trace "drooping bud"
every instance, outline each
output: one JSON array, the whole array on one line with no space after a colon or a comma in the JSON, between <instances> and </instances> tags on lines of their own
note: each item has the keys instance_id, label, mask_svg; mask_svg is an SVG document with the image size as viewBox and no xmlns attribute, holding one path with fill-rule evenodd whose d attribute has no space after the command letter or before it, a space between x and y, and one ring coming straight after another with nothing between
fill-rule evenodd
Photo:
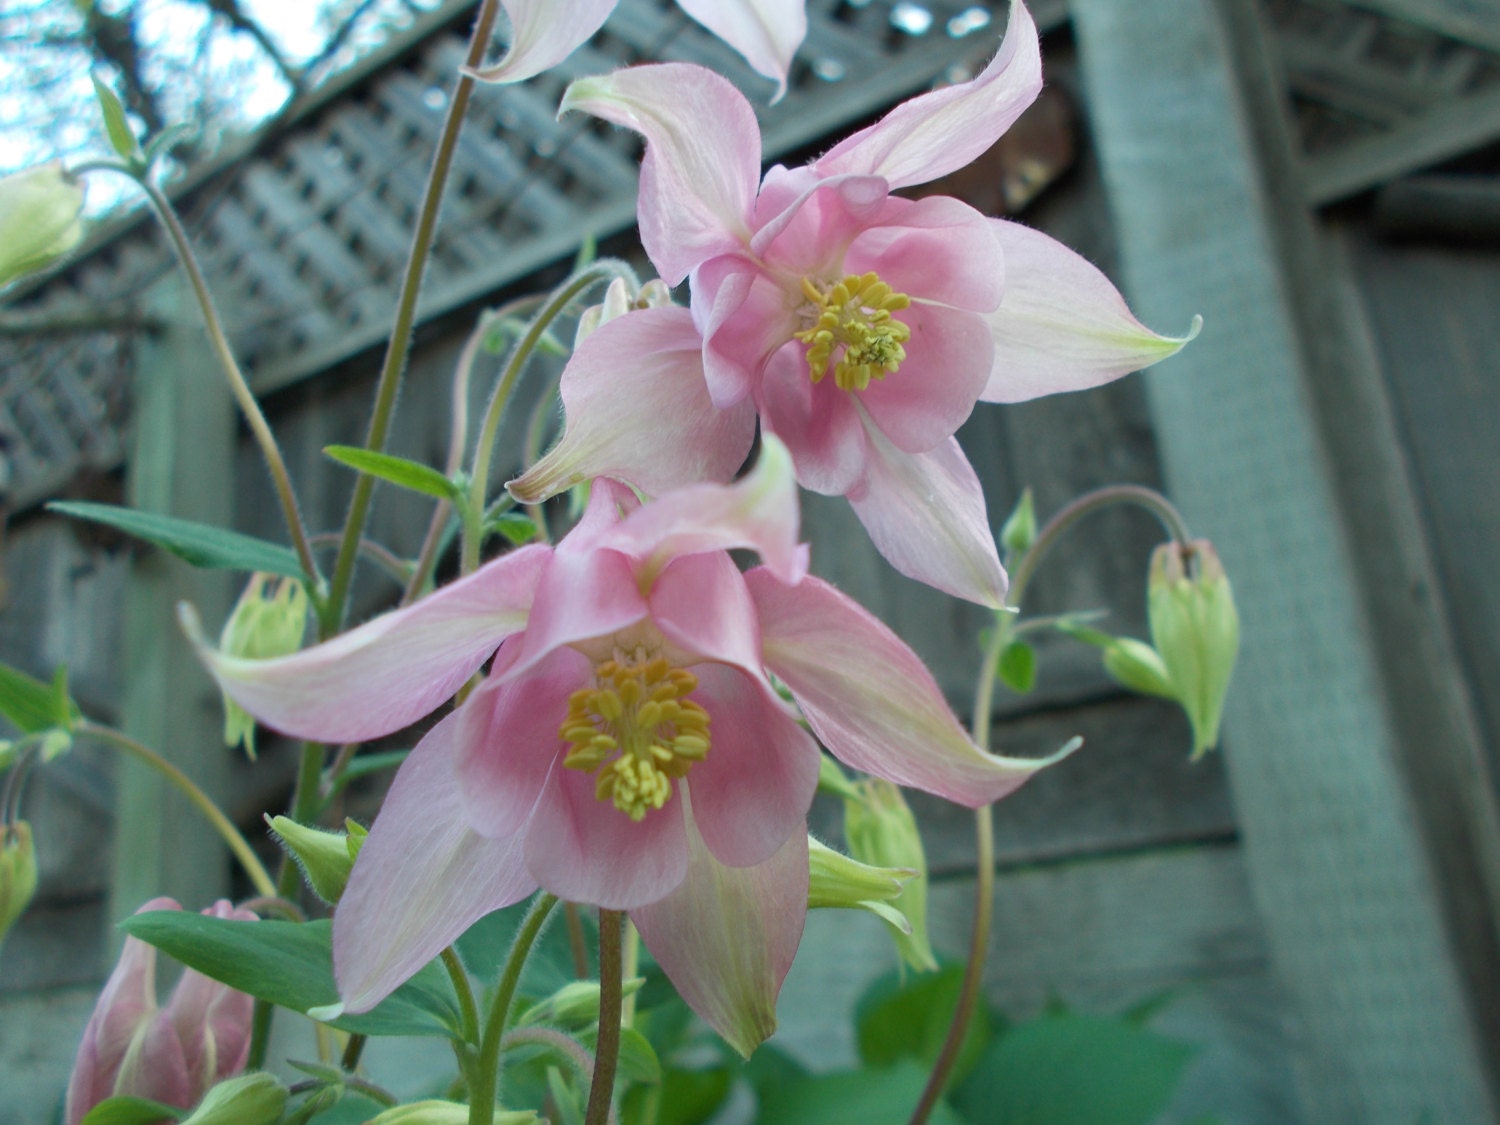
<instances>
[{"instance_id":1,"label":"drooping bud","mask_svg":"<svg viewBox=\"0 0 1500 1125\"><path fill-rule=\"evenodd\" d=\"M350 835L305 826L285 816L267 817L268 825L302 870L305 880L319 898L330 905L337 904L346 886L358 847L358 843L351 843Z\"/></svg>"},{"instance_id":2,"label":"drooping bud","mask_svg":"<svg viewBox=\"0 0 1500 1125\"><path fill-rule=\"evenodd\" d=\"M191 1114L183 1120L182 1125L271 1125L280 1120L289 1092L273 1074L261 1071L229 1079L212 1087Z\"/></svg>"},{"instance_id":3,"label":"drooping bud","mask_svg":"<svg viewBox=\"0 0 1500 1125\"><path fill-rule=\"evenodd\" d=\"M901 934L910 936L913 924L893 904L901 895L903 884L918 874L914 870L870 866L834 850L810 836L808 841L810 873L808 903L810 909L828 908L863 909L875 914Z\"/></svg>"},{"instance_id":4,"label":"drooping bud","mask_svg":"<svg viewBox=\"0 0 1500 1125\"><path fill-rule=\"evenodd\" d=\"M84 185L66 175L60 162L52 162L13 173L0 180L0 286L43 268L76 246L83 234L81 215L84 199Z\"/></svg>"},{"instance_id":5,"label":"drooping bud","mask_svg":"<svg viewBox=\"0 0 1500 1125\"><path fill-rule=\"evenodd\" d=\"M1218 742L1222 709L1238 651L1239 621L1229 581L1212 545L1204 539L1185 544L1169 543L1157 548L1152 557L1148 590L1148 612L1153 644L1166 669L1175 697L1190 719L1194 737L1193 758L1197 758Z\"/></svg>"},{"instance_id":6,"label":"drooping bud","mask_svg":"<svg viewBox=\"0 0 1500 1125\"><path fill-rule=\"evenodd\" d=\"M909 923L912 932L904 933L898 925L890 925L898 952L907 964L920 971L934 970L938 966L927 933L927 867L921 837L913 815L899 788L889 782L873 777L859 781L860 800L845 800L845 833L850 855L871 866L908 869L916 873L902 885L901 893L890 903Z\"/></svg>"},{"instance_id":7,"label":"drooping bud","mask_svg":"<svg viewBox=\"0 0 1500 1125\"><path fill-rule=\"evenodd\" d=\"M34 895L38 880L38 867L31 828L26 821L18 820L12 823L0 825L0 942L24 912Z\"/></svg>"},{"instance_id":8,"label":"drooping bud","mask_svg":"<svg viewBox=\"0 0 1500 1125\"><path fill-rule=\"evenodd\" d=\"M1166 666L1159 653L1146 643L1131 637L1111 637L1103 646L1103 664L1107 673L1121 685L1139 693L1172 699L1177 697Z\"/></svg>"},{"instance_id":9,"label":"drooping bud","mask_svg":"<svg viewBox=\"0 0 1500 1125\"><path fill-rule=\"evenodd\" d=\"M468 1125L470 1110L468 1104L432 1099L393 1107L384 1111L369 1121L366 1125ZM534 1111L512 1111L496 1110L493 1115L493 1125L537 1125L542 1120Z\"/></svg>"},{"instance_id":10,"label":"drooping bud","mask_svg":"<svg viewBox=\"0 0 1500 1125\"><path fill-rule=\"evenodd\" d=\"M289 655L301 649L307 619L308 597L301 581L258 572L253 574L225 625L220 638L220 649L227 655L257 659L265 659ZM223 698L225 715L225 744L231 746L242 744L250 758L255 758L254 736L255 720L226 694Z\"/></svg>"},{"instance_id":11,"label":"drooping bud","mask_svg":"<svg viewBox=\"0 0 1500 1125\"><path fill-rule=\"evenodd\" d=\"M579 980L565 984L550 996L528 1009L518 1021L518 1026L557 1025L567 1028L583 1028L596 1023L599 1017L600 985L597 981ZM632 996L644 985L645 978L633 977L622 981L622 996Z\"/></svg>"}]
</instances>

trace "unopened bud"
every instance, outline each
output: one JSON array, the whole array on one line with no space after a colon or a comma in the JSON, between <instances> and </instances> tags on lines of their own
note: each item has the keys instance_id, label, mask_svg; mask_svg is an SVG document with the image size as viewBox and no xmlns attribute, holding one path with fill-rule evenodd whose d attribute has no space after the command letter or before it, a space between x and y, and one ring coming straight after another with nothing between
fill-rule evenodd
<instances>
[{"instance_id":1,"label":"unopened bud","mask_svg":"<svg viewBox=\"0 0 1500 1125\"><path fill-rule=\"evenodd\" d=\"M581 980L565 984L550 996L528 1009L517 1023L521 1026L533 1026L541 1024L553 1024L574 1028L586 1027L599 1021L600 985L597 981ZM622 996L631 996L644 985L644 978L634 977L622 981Z\"/></svg>"},{"instance_id":2,"label":"unopened bud","mask_svg":"<svg viewBox=\"0 0 1500 1125\"><path fill-rule=\"evenodd\" d=\"M274 1075L266 1072L256 1072L225 1080L211 1088L191 1114L182 1121L182 1125L271 1125L280 1120L289 1092Z\"/></svg>"},{"instance_id":3,"label":"unopened bud","mask_svg":"<svg viewBox=\"0 0 1500 1125\"><path fill-rule=\"evenodd\" d=\"M1145 642L1129 637L1113 637L1103 647L1103 665L1107 673L1120 684L1135 692L1172 699L1177 697L1165 664L1157 651Z\"/></svg>"},{"instance_id":4,"label":"unopened bud","mask_svg":"<svg viewBox=\"0 0 1500 1125\"><path fill-rule=\"evenodd\" d=\"M1238 651L1239 623L1230 584L1212 544L1203 539L1184 544L1169 543L1157 548L1152 557L1148 593L1148 611L1153 644L1167 670L1174 696L1190 719L1194 737L1193 758L1197 758L1218 742L1223 705Z\"/></svg>"},{"instance_id":5,"label":"unopened bud","mask_svg":"<svg viewBox=\"0 0 1500 1125\"><path fill-rule=\"evenodd\" d=\"M396 1106L384 1111L369 1121L366 1125L468 1125L470 1109L466 1104L433 1099ZM493 1115L493 1125L537 1125L541 1120L534 1111L510 1111L496 1110Z\"/></svg>"},{"instance_id":6,"label":"unopened bud","mask_svg":"<svg viewBox=\"0 0 1500 1125\"><path fill-rule=\"evenodd\" d=\"M926 908L927 868L923 846L914 816L897 786L878 778L866 778L857 783L861 799L845 801L845 833L851 855L862 862L877 867L909 869L915 873L902 885L901 893L890 903L910 924L909 934L892 923L893 939L903 960L914 968L923 971L936 969L937 965L928 937Z\"/></svg>"},{"instance_id":7,"label":"unopened bud","mask_svg":"<svg viewBox=\"0 0 1500 1125\"><path fill-rule=\"evenodd\" d=\"M878 916L900 933L910 936L912 924L893 904L901 895L903 884L917 874L914 870L877 867L865 864L828 847L812 837L808 837L810 874L808 904L810 909L826 908L863 909Z\"/></svg>"},{"instance_id":8,"label":"unopened bud","mask_svg":"<svg viewBox=\"0 0 1500 1125\"><path fill-rule=\"evenodd\" d=\"M1032 490L1028 487L1023 492L1015 508L1002 526L999 536L1000 543L1008 559L1017 558L1029 551L1036 538L1037 527Z\"/></svg>"},{"instance_id":9,"label":"unopened bud","mask_svg":"<svg viewBox=\"0 0 1500 1125\"><path fill-rule=\"evenodd\" d=\"M634 295L625 279L616 277L608 286L602 303L588 308L580 315L575 334L575 348L589 335L603 324L615 319L630 311L668 306L673 303L670 288L659 279L650 279Z\"/></svg>"},{"instance_id":10,"label":"unopened bud","mask_svg":"<svg viewBox=\"0 0 1500 1125\"><path fill-rule=\"evenodd\" d=\"M255 659L266 659L290 655L301 648L307 620L308 596L302 584L296 579L257 572L253 574L225 625L220 637L220 650L227 655ZM254 736L256 720L226 694L223 698L225 714L224 742L230 746L242 744L250 758L255 758Z\"/></svg>"},{"instance_id":11,"label":"unopened bud","mask_svg":"<svg viewBox=\"0 0 1500 1125\"><path fill-rule=\"evenodd\" d=\"M344 834L305 826L285 816L267 817L269 826L300 867L309 886L326 903L333 905L339 901L347 883L359 845L351 845L350 837Z\"/></svg>"},{"instance_id":12,"label":"unopened bud","mask_svg":"<svg viewBox=\"0 0 1500 1125\"><path fill-rule=\"evenodd\" d=\"M80 216L84 201L84 186L65 174L60 163L52 162L17 172L0 179L0 286L43 268L73 248L82 238L83 228Z\"/></svg>"},{"instance_id":13,"label":"unopened bud","mask_svg":"<svg viewBox=\"0 0 1500 1125\"><path fill-rule=\"evenodd\" d=\"M26 821L19 820L0 826L0 942L24 912L34 896L38 881L38 867L31 827Z\"/></svg>"}]
</instances>

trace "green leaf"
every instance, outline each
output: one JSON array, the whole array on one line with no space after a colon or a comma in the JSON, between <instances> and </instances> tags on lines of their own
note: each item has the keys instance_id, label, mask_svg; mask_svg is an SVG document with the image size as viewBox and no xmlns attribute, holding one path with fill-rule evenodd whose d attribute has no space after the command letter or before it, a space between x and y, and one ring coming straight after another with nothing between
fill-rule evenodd
<instances>
[{"instance_id":1,"label":"green leaf","mask_svg":"<svg viewBox=\"0 0 1500 1125\"><path fill-rule=\"evenodd\" d=\"M56 501L46 505L49 510L112 527L159 546L194 566L202 568L259 571L307 580L295 553L289 548L214 526L120 506L74 501Z\"/></svg>"},{"instance_id":2,"label":"green leaf","mask_svg":"<svg viewBox=\"0 0 1500 1125\"><path fill-rule=\"evenodd\" d=\"M123 104L112 89L91 75L96 98L100 107L109 140L116 153L123 159L135 165L141 164L144 158L139 142L129 124Z\"/></svg>"},{"instance_id":3,"label":"green leaf","mask_svg":"<svg viewBox=\"0 0 1500 1125\"><path fill-rule=\"evenodd\" d=\"M831 1122L848 1122L863 1125L905 1125L924 1088L929 1068L910 1059L903 1059L889 1069L865 1070L817 1076L763 1091L757 1121L785 1125L827 1125ZM940 1100L927 1120L934 1125L965 1125L965 1119Z\"/></svg>"},{"instance_id":4,"label":"green leaf","mask_svg":"<svg viewBox=\"0 0 1500 1125\"><path fill-rule=\"evenodd\" d=\"M904 985L901 970L894 970L875 980L856 1004L856 1039L860 1058L868 1067L889 1067L904 1058L929 1067L936 1060L948 1030L962 984L964 966L951 962L935 973L918 975L907 973ZM975 1007L950 1081L959 1082L975 1062L991 1038L991 1021L987 1008L982 1004Z\"/></svg>"},{"instance_id":5,"label":"green leaf","mask_svg":"<svg viewBox=\"0 0 1500 1125\"><path fill-rule=\"evenodd\" d=\"M1024 694L1033 690L1036 679L1036 661L1035 650L1027 643L1020 641L1013 641L1003 649L998 662L997 673L1002 682L1014 692Z\"/></svg>"},{"instance_id":6,"label":"green leaf","mask_svg":"<svg viewBox=\"0 0 1500 1125\"><path fill-rule=\"evenodd\" d=\"M976 1125L1147 1125L1158 1117L1170 1099L1195 1048L1116 1018L1074 1013L1049 1014L1018 1025L992 1044L966 1081L951 1094L953 1102Z\"/></svg>"},{"instance_id":7,"label":"green leaf","mask_svg":"<svg viewBox=\"0 0 1500 1125\"><path fill-rule=\"evenodd\" d=\"M98 1103L83 1116L80 1125L155 1125L164 1119L179 1121L188 1116L188 1111L148 1099L130 1096L109 1097Z\"/></svg>"},{"instance_id":8,"label":"green leaf","mask_svg":"<svg viewBox=\"0 0 1500 1125\"><path fill-rule=\"evenodd\" d=\"M6 665L0 663L0 712L22 733L35 734L55 728L70 729L82 713L77 705L67 694L66 669L61 665L50 685Z\"/></svg>"},{"instance_id":9,"label":"green leaf","mask_svg":"<svg viewBox=\"0 0 1500 1125\"><path fill-rule=\"evenodd\" d=\"M120 923L122 929L211 978L256 997L300 1013L338 1003L331 962L331 923L325 920L302 923L274 921L246 922L181 911L155 911L133 915ZM325 1021L339 1030L373 1036L456 1036L460 1025L449 978L436 963L430 963L372 1011Z\"/></svg>"},{"instance_id":10,"label":"green leaf","mask_svg":"<svg viewBox=\"0 0 1500 1125\"><path fill-rule=\"evenodd\" d=\"M488 522L486 531L498 532L513 545L520 546L535 539L539 533L539 528L530 517L518 512L507 512Z\"/></svg>"},{"instance_id":11,"label":"green leaf","mask_svg":"<svg viewBox=\"0 0 1500 1125\"><path fill-rule=\"evenodd\" d=\"M454 482L434 468L412 460L352 446L334 445L325 447L323 452L332 459L357 470L401 487L441 499L457 502L462 498Z\"/></svg>"},{"instance_id":12,"label":"green leaf","mask_svg":"<svg viewBox=\"0 0 1500 1125\"><path fill-rule=\"evenodd\" d=\"M661 1063L650 1043L642 1033L631 1027L622 1027L618 1063L619 1076L625 1081L635 1083L656 1084L662 1082L663 1072Z\"/></svg>"},{"instance_id":13,"label":"green leaf","mask_svg":"<svg viewBox=\"0 0 1500 1125\"><path fill-rule=\"evenodd\" d=\"M729 1067L721 1066L707 1069L669 1068L663 1076L657 1125L699 1125L710 1120L728 1097L733 1081L733 1074Z\"/></svg>"}]
</instances>

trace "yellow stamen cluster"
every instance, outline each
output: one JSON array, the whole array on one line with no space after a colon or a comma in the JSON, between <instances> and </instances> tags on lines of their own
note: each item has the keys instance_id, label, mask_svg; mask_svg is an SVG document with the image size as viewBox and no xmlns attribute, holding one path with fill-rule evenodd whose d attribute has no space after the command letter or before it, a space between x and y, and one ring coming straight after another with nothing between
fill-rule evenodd
<instances>
[{"instance_id":1,"label":"yellow stamen cluster","mask_svg":"<svg viewBox=\"0 0 1500 1125\"><path fill-rule=\"evenodd\" d=\"M910 306L910 297L894 291L873 272L847 276L824 291L808 278L802 278L802 290L810 303L809 316L816 316L810 326L793 334L806 345L810 379L815 385L823 379L836 352L841 349L834 370L835 383L841 390L865 390L871 381L896 371L905 358L904 344L910 337L910 328L891 314Z\"/></svg>"},{"instance_id":2,"label":"yellow stamen cluster","mask_svg":"<svg viewBox=\"0 0 1500 1125\"><path fill-rule=\"evenodd\" d=\"M697 687L697 677L659 657L648 660L610 660L596 666L594 687L578 690L570 696L567 717L560 728L560 738L572 745L563 763L566 768L598 773L595 794L600 801L611 799L615 807L639 823L649 810L663 807L672 794L672 779L684 778L694 763L705 759L710 745L708 713L697 703L683 698Z\"/></svg>"}]
</instances>

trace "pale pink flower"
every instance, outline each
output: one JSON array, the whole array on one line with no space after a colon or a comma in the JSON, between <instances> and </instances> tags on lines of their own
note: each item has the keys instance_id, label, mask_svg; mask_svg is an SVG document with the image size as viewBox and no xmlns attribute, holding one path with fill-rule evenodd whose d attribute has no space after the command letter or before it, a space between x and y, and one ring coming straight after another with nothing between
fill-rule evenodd
<instances>
[{"instance_id":1,"label":"pale pink flower","mask_svg":"<svg viewBox=\"0 0 1500 1125\"><path fill-rule=\"evenodd\" d=\"M647 139L640 179L639 226L646 252L669 285L691 276L691 317L703 345L695 356L685 315L633 313L604 326L581 347L562 376L568 425L559 447L511 487L528 503L604 472L648 490L684 481L683 451L693 450L701 468L735 466L748 450L754 413L789 446L800 483L817 492L848 497L879 550L902 572L958 596L998 607L1006 589L979 482L953 436L978 401L1008 402L1095 386L1168 356L1184 343L1145 330L1100 271L1050 237L939 195L912 201L890 193L956 171L990 147L1036 96L1042 78L1036 28L1019 0L999 52L975 80L911 98L810 165L760 174L761 142L753 110L729 82L686 63L644 66L572 83L562 104L637 130Z\"/></svg>"},{"instance_id":2,"label":"pale pink flower","mask_svg":"<svg viewBox=\"0 0 1500 1125\"><path fill-rule=\"evenodd\" d=\"M808 881L806 818L818 775L818 747L771 685L778 676L825 747L858 769L974 806L1016 789L1043 763L987 755L970 741L920 660L892 632L832 587L805 575L806 549L797 545L796 489L786 448L771 437L754 472L732 486L705 484L674 491L643 507L621 484L598 480L584 520L554 549L537 544L506 555L423 600L292 657L255 662L201 650L222 687L262 721L289 734L327 741L362 740L392 732L436 707L498 649L488 677L422 740L403 764L356 863L334 921L335 972L346 1009L369 1009L485 914L541 887L567 899L630 912L648 947L687 1001L734 1046L747 1053L774 1029L774 1001L801 936ZM742 575L726 552L753 547L764 564Z\"/></svg>"},{"instance_id":3,"label":"pale pink flower","mask_svg":"<svg viewBox=\"0 0 1500 1125\"><path fill-rule=\"evenodd\" d=\"M98 1001L84 1032L67 1092L65 1125L76 1125L92 1107L110 1096L134 1095L185 1109L191 1109L211 1087L243 1070L249 1050L254 999L190 969L183 972L165 1009L158 1008L155 977L156 949L138 939L126 937L120 958ZM214 917L254 920L255 915L221 900L201 913ZM162 897L147 902L138 912L182 909L173 899Z\"/></svg>"},{"instance_id":4,"label":"pale pink flower","mask_svg":"<svg viewBox=\"0 0 1500 1125\"><path fill-rule=\"evenodd\" d=\"M512 26L511 47L498 63L472 72L481 80L502 83L520 82L559 63L597 32L614 8L618 0L501 0ZM677 0L682 10L737 51L755 71L777 82L776 100L784 94L791 61L807 30L805 0Z\"/></svg>"}]
</instances>

